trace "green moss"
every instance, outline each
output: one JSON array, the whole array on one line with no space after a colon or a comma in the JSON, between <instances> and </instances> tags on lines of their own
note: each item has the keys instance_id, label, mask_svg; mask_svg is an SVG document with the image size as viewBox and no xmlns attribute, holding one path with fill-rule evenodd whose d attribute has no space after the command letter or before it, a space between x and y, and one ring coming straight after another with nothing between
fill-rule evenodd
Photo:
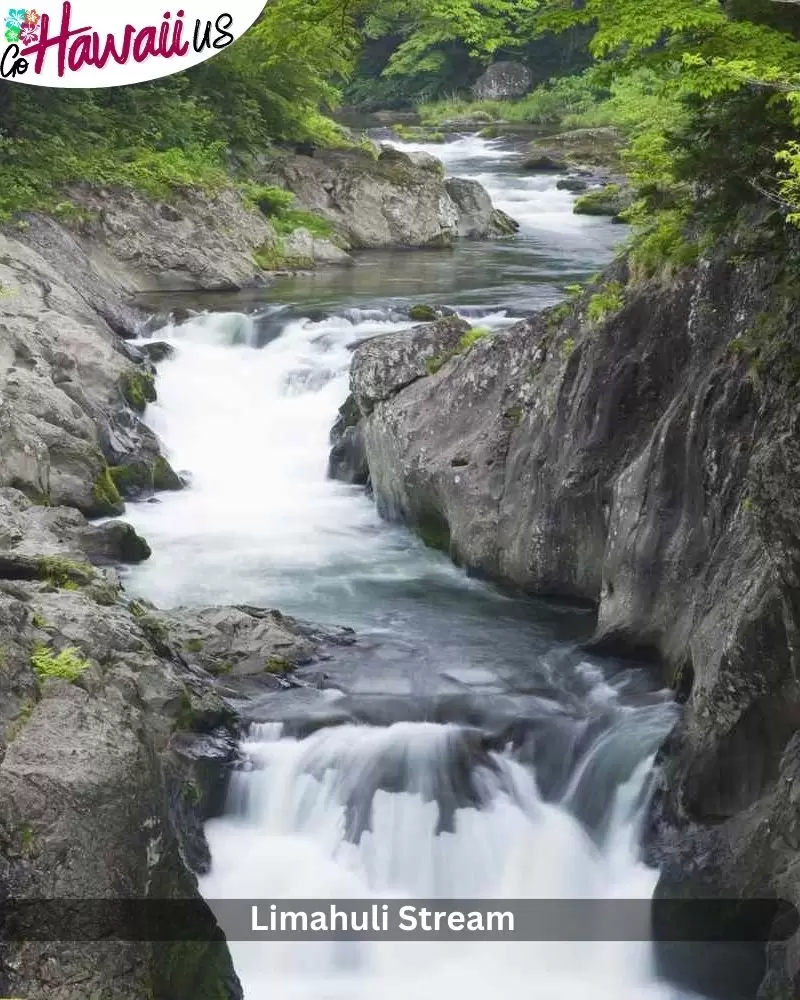
<instances>
[{"instance_id":1,"label":"green moss","mask_svg":"<svg viewBox=\"0 0 800 1000\"><path fill-rule=\"evenodd\" d=\"M156 458L153 465L152 476L153 488L157 491L177 491L183 489L184 484L178 475L164 457L159 455Z\"/></svg>"},{"instance_id":2,"label":"green moss","mask_svg":"<svg viewBox=\"0 0 800 1000\"><path fill-rule=\"evenodd\" d=\"M620 310L624 306L623 287L619 282L611 281L599 292L590 297L587 308L587 315L590 321L594 323L602 322L607 316Z\"/></svg>"},{"instance_id":3,"label":"green moss","mask_svg":"<svg viewBox=\"0 0 800 1000\"><path fill-rule=\"evenodd\" d=\"M415 525L416 532L425 544L429 547L449 554L451 547L451 536L449 524L446 519L437 510L429 510L419 516Z\"/></svg>"},{"instance_id":4,"label":"green moss","mask_svg":"<svg viewBox=\"0 0 800 1000\"><path fill-rule=\"evenodd\" d=\"M115 516L124 513L124 503L111 474L110 469L106 464L103 468L94 484L92 492L94 503L91 513L95 516Z\"/></svg>"},{"instance_id":5,"label":"green moss","mask_svg":"<svg viewBox=\"0 0 800 1000\"><path fill-rule=\"evenodd\" d=\"M272 674L286 674L294 669L293 665L285 658L277 657L270 657L265 662L265 672Z\"/></svg>"},{"instance_id":6,"label":"green moss","mask_svg":"<svg viewBox=\"0 0 800 1000\"><path fill-rule=\"evenodd\" d=\"M140 626L151 644L158 651L163 649L167 646L169 638L169 632L165 623L160 619L148 613L138 618Z\"/></svg>"},{"instance_id":7,"label":"green moss","mask_svg":"<svg viewBox=\"0 0 800 1000\"><path fill-rule=\"evenodd\" d=\"M157 396L154 376L151 372L132 369L124 372L120 379L120 386L123 396L130 407L140 413L144 412L148 403L156 402Z\"/></svg>"},{"instance_id":8,"label":"green moss","mask_svg":"<svg viewBox=\"0 0 800 1000\"><path fill-rule=\"evenodd\" d=\"M136 462L110 467L109 473L119 493L123 496L135 496L142 492L176 490L183 489L183 482L163 456L157 456L151 465L145 462Z\"/></svg>"},{"instance_id":9,"label":"green moss","mask_svg":"<svg viewBox=\"0 0 800 1000\"><path fill-rule=\"evenodd\" d=\"M63 679L73 683L89 668L90 663L79 655L77 650L71 647L65 649L56 655L51 648L41 643L36 643L31 658L31 666L40 679L54 678Z\"/></svg>"},{"instance_id":10,"label":"green moss","mask_svg":"<svg viewBox=\"0 0 800 1000\"><path fill-rule=\"evenodd\" d=\"M469 330L461 337L455 348L425 360L425 368L429 375L434 375L450 360L459 355L466 353L479 341L492 335L492 331L487 328L476 327Z\"/></svg>"},{"instance_id":11,"label":"green moss","mask_svg":"<svg viewBox=\"0 0 800 1000\"><path fill-rule=\"evenodd\" d=\"M473 327L460 338L457 349L457 353L465 353L469 350L479 341L492 335L492 331L488 328L482 327Z\"/></svg>"},{"instance_id":12,"label":"green moss","mask_svg":"<svg viewBox=\"0 0 800 1000\"><path fill-rule=\"evenodd\" d=\"M235 664L231 662L225 662L217 664L217 663L211 665L207 668L208 672L215 676L227 675L233 672Z\"/></svg>"},{"instance_id":13,"label":"green moss","mask_svg":"<svg viewBox=\"0 0 800 1000\"><path fill-rule=\"evenodd\" d=\"M18 838L23 852L28 853L33 847L35 840L35 832L32 826L26 823L21 826L19 830L19 834Z\"/></svg>"},{"instance_id":14,"label":"green moss","mask_svg":"<svg viewBox=\"0 0 800 1000\"><path fill-rule=\"evenodd\" d=\"M38 630L47 630L52 627L40 613L34 612L31 621L34 628Z\"/></svg>"},{"instance_id":15,"label":"green moss","mask_svg":"<svg viewBox=\"0 0 800 1000\"><path fill-rule=\"evenodd\" d=\"M589 216L604 216L617 217L623 212L629 203L619 185L611 184L600 189L587 192L576 199L573 209L574 214Z\"/></svg>"},{"instance_id":16,"label":"green moss","mask_svg":"<svg viewBox=\"0 0 800 1000\"><path fill-rule=\"evenodd\" d=\"M561 345L561 352L563 357L568 360L574 351L576 346L576 340L572 337L567 337Z\"/></svg>"},{"instance_id":17,"label":"green moss","mask_svg":"<svg viewBox=\"0 0 800 1000\"><path fill-rule=\"evenodd\" d=\"M253 259L257 267L263 270L268 271L278 270L285 266L286 257L284 247L282 241L278 241L274 245L264 244L256 248L253 252Z\"/></svg>"},{"instance_id":18,"label":"green moss","mask_svg":"<svg viewBox=\"0 0 800 1000\"><path fill-rule=\"evenodd\" d=\"M429 306L422 304L417 304L410 308L408 315L410 319L415 322L433 322L438 318L435 309Z\"/></svg>"},{"instance_id":19,"label":"green moss","mask_svg":"<svg viewBox=\"0 0 800 1000\"><path fill-rule=\"evenodd\" d=\"M514 405L505 411L503 415L506 420L515 426L519 426L521 424L524 414L524 408L520 405Z\"/></svg>"},{"instance_id":20,"label":"green moss","mask_svg":"<svg viewBox=\"0 0 800 1000\"><path fill-rule=\"evenodd\" d=\"M185 648L188 653L196 654L202 652L204 645L203 639L198 638L191 638L185 644Z\"/></svg>"},{"instance_id":21,"label":"green moss","mask_svg":"<svg viewBox=\"0 0 800 1000\"><path fill-rule=\"evenodd\" d=\"M38 560L37 567L40 579L59 589L72 590L85 586L93 582L95 578L95 571L89 564L78 562L57 556L55 557L43 557Z\"/></svg>"}]
</instances>

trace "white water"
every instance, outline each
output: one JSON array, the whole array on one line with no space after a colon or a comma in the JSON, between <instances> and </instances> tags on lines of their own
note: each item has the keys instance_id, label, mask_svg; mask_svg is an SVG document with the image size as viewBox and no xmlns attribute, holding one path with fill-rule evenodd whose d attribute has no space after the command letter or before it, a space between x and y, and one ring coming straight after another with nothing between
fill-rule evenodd
<instances>
[{"instance_id":1,"label":"white water","mask_svg":"<svg viewBox=\"0 0 800 1000\"><path fill-rule=\"evenodd\" d=\"M398 674L411 674L427 656L452 686L487 692L512 653L515 632L496 626L503 599L463 577L445 558L427 550L403 529L382 523L361 491L325 480L329 426L346 394L351 345L364 337L407 327L384 302L319 321L287 317L279 337L259 348L259 319L236 313L208 314L158 333L176 347L176 358L159 366L159 402L148 409L147 420L165 441L172 464L191 475L191 489L129 508L129 518L154 547L152 559L130 573L129 587L162 605L238 602L271 605L305 617L403 633L407 658L391 662ZM301 741L281 736L280 726L256 726L244 748L253 766L233 775L229 815L207 826L213 866L202 887L208 898L555 897L650 898L656 875L639 863L635 844L654 740L634 737L605 769L620 774L599 827L605 834L593 840L569 811L582 780L598 782L592 768L604 746L602 737L576 768L563 806L543 803L533 773L510 753L492 754L490 767L474 765L477 802L456 809L451 830L437 833L439 809L453 805L458 727L402 722L388 728L345 727L320 731ZM452 995L471 1000L513 992L548 1000L663 1000L676 995L654 978L649 946L634 943L492 944L427 943L233 944L231 949L249 1000L424 1000ZM431 149L459 173L483 178L499 205L523 221L521 245L552 228L560 240L585 239L603 231L591 220L575 220L568 195L556 191L552 178L517 177L488 170L506 157L493 143L471 139ZM596 719L613 699L601 672L588 668L585 720ZM354 807L370 815L369 827L355 844L345 830ZM379 775L402 764L402 790L376 790ZM432 596L439 588L453 595L452 606L469 610L443 616ZM527 670L542 668L524 634L519 635ZM398 612L410 583L417 594L411 611ZM480 322L502 327L509 319L502 313Z\"/></svg>"},{"instance_id":2,"label":"white water","mask_svg":"<svg viewBox=\"0 0 800 1000\"><path fill-rule=\"evenodd\" d=\"M611 803L609 833L599 848L565 810L542 802L530 771L503 754L490 757L496 770L481 769L476 777L481 806L458 809L450 832L437 833L438 810L434 796L447 786L459 729L429 724L398 724L387 729L345 727L321 731L302 741L280 738L280 725L256 726L245 748L255 769L237 773L231 791L232 815L207 825L214 866L201 885L208 898L380 900L384 898L647 899L653 891L656 875L638 862L635 845L637 806L651 761L644 760ZM648 945L636 942L458 943L433 941L420 943L373 942L363 943L232 943L232 953L249 1000L372 1000L439 1000L443 995L478 1000L511 992L554 1000L666 1000L678 994L654 979ZM376 791L371 802L370 825L356 844L346 839L347 805L367 807L379 773L402 766L406 792Z\"/></svg>"}]
</instances>

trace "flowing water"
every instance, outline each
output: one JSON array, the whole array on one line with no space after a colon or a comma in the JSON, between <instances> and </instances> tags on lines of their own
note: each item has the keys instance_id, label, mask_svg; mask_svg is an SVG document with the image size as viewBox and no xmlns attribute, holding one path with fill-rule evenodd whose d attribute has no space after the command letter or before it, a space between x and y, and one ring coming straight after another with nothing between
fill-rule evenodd
<instances>
[{"instance_id":1,"label":"flowing water","mask_svg":"<svg viewBox=\"0 0 800 1000\"><path fill-rule=\"evenodd\" d=\"M232 776L226 815L207 824L213 866L201 884L208 898L649 898L657 876L638 860L638 834L655 751L675 720L675 707L645 668L592 658L579 648L593 627L591 613L508 596L467 577L398 526L381 522L365 492L325 479L329 428L347 392L347 372L354 343L382 332L406 329L410 302L447 304L499 331L525 312L557 302L564 284L588 276L608 261L622 232L608 223L571 215L572 196L556 190L554 177L519 174L514 146L467 137L427 149L443 157L451 174L477 178L523 227L516 238L495 243L463 243L452 252L363 253L354 268L277 282L261 298L218 304L156 334L176 346L176 356L159 367L159 400L146 414L176 466L190 475L190 489L129 508L129 518L150 541L155 555L129 575L128 588L161 604L261 603L310 620L354 626L360 640L319 669L299 673L299 688L261 697L247 709L255 721L243 748L248 764ZM518 988L543 1000L666 998L678 995L656 977L647 943L399 943L231 943L248 1000L357 1000L458 995L467 1000Z\"/></svg>"}]
</instances>

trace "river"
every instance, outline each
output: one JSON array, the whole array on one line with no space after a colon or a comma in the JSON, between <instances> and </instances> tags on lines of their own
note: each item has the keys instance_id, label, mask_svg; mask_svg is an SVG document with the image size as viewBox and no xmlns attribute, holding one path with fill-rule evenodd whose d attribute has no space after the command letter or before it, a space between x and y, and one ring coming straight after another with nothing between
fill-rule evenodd
<instances>
[{"instance_id":1,"label":"river","mask_svg":"<svg viewBox=\"0 0 800 1000\"><path fill-rule=\"evenodd\" d=\"M657 878L639 859L638 839L656 750L675 721L676 708L645 667L587 656L579 644L592 632L591 612L510 596L470 579L399 526L383 523L363 490L326 480L329 427L346 395L352 345L381 332L408 328L407 307L414 302L442 303L497 330L563 297L563 285L590 276L610 260L622 232L609 222L573 216L571 195L556 189L554 176L522 175L514 145L464 136L441 146L399 145L440 155L452 175L476 177L522 226L516 238L494 243L461 243L454 251L364 253L353 268L277 281L257 299L226 300L156 335L176 346L176 356L159 368L159 401L146 412L175 466L190 475L190 489L128 508L128 517L152 544L153 558L128 573L127 588L164 606L233 603L264 604L312 621L350 625L358 631L358 644L325 664L326 684L263 697L249 709L253 724L243 748L250 764L232 777L226 815L207 824L213 866L201 883L207 898L650 898ZM514 990L546 1000L666 1000L679 994L657 978L649 943L381 943L231 943L247 1000L424 1000L449 994L470 1000Z\"/></svg>"}]
</instances>

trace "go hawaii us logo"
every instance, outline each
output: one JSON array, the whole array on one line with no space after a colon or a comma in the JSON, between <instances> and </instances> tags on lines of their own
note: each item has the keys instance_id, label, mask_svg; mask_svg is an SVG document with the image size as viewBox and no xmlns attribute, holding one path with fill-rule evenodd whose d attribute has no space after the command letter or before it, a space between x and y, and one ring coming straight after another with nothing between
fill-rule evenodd
<instances>
[{"instance_id":1,"label":"go hawaii us logo","mask_svg":"<svg viewBox=\"0 0 800 1000\"><path fill-rule=\"evenodd\" d=\"M122 8L102 0L64 0L59 8L46 10L10 8L5 19L4 42L0 42L0 76L3 80L45 87L78 88L103 88L143 82L179 72L205 61L229 46L253 25L265 5L265 0L189 0L172 10L166 9L164 0L138 0L135 15L121 13Z\"/></svg>"}]
</instances>

